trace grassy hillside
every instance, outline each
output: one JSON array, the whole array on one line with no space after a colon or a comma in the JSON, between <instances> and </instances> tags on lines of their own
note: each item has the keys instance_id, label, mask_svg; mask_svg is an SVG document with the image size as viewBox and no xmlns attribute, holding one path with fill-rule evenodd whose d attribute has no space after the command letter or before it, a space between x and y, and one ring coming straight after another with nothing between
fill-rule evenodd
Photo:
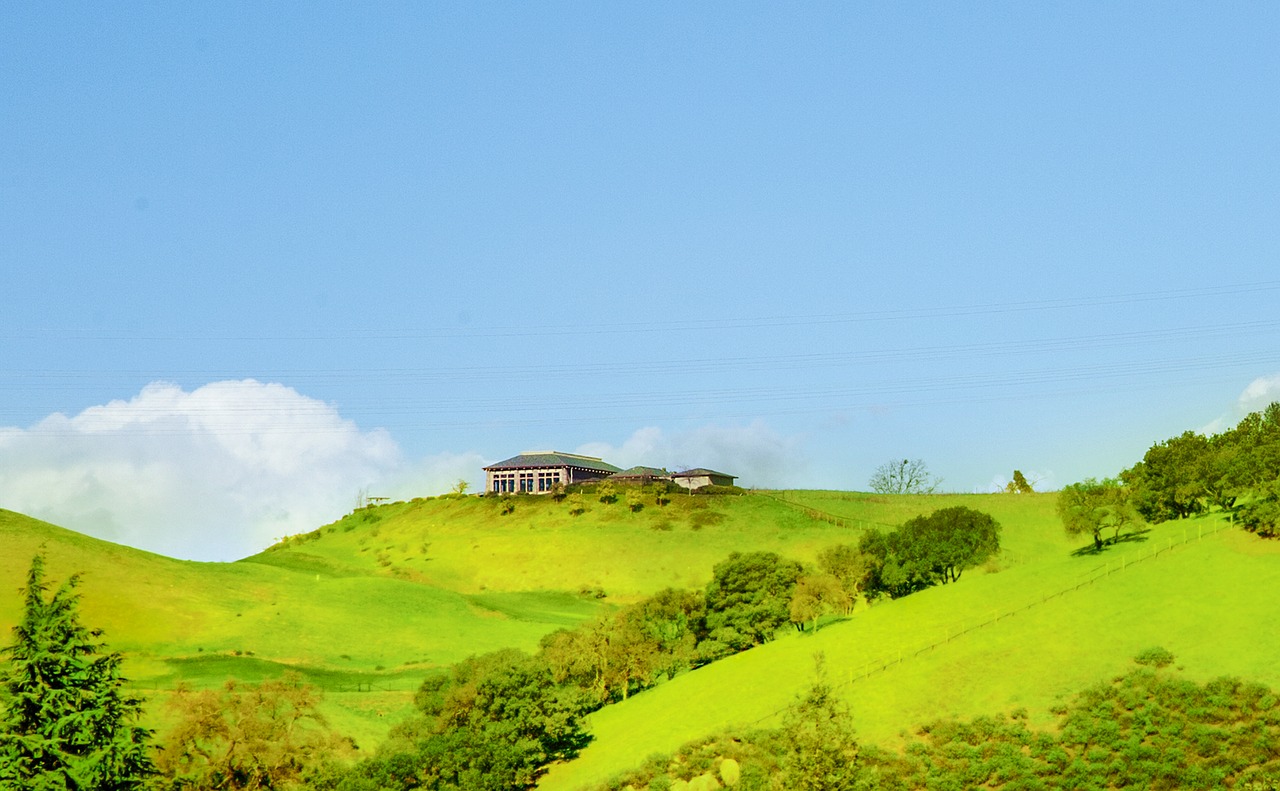
<instances>
[{"instance_id":1,"label":"grassy hillside","mask_svg":"<svg viewBox=\"0 0 1280 791\"><path fill-rule=\"evenodd\" d=\"M544 633L590 616L600 605L580 596L550 591L492 601L401 579L353 571L298 570L254 563L200 563L179 561L101 541L7 511L0 511L0 593L0 627L6 639L21 610L18 592L33 554L45 551L49 578L57 583L79 573L84 622L103 629L110 647L127 655L126 674L145 690L165 690L180 682L214 686L231 677L252 682L294 669L327 691L336 725L366 741L378 739L393 719L405 711L410 694L430 668L453 663L473 653L511 646L533 649Z\"/></svg>"},{"instance_id":2,"label":"grassy hillside","mask_svg":"<svg viewBox=\"0 0 1280 791\"><path fill-rule=\"evenodd\" d=\"M794 508L766 498L682 498L663 508L652 505L634 513L621 503L590 502L586 514L570 516L567 505L546 498L516 497L516 512L503 516L495 498L431 499L364 509L334 524L237 563L198 563L175 560L102 541L0 509L0 593L20 589L31 557L43 546L50 579L57 582L79 572L85 622L104 629L111 648L127 655L126 673L142 688L158 694L180 682L213 686L230 677L253 682L294 669L326 690L335 724L368 744L405 711L411 692L427 672L471 655L510 646L532 650L545 633L592 616L599 608L598 590L621 602L671 585L697 587L710 577L711 567L731 551L765 548L805 557L851 533L811 519ZM21 611L17 595L0 595L0 629L6 635Z\"/></svg>"},{"instance_id":3,"label":"grassy hillside","mask_svg":"<svg viewBox=\"0 0 1280 791\"><path fill-rule=\"evenodd\" d=\"M833 681L851 705L862 740L890 745L917 726L942 716L968 717L1026 707L1035 723L1049 725L1051 706L1088 684L1126 671L1134 654L1153 645L1165 645L1193 679L1233 673L1274 685L1280 684L1280 666L1275 663L1280 615L1265 593L1280 582L1280 544L1264 541L1222 524L1220 517L1160 525L1142 537L1097 554L1073 555L1078 542L1066 540L1046 498L964 498L964 504L1000 513L1017 562L996 573L963 577L958 584L936 588L866 610L810 636L790 636L691 673L592 715L595 740L577 761L553 768L540 787L553 790L589 787L635 766L652 753L669 752L687 741L735 727L778 724L778 714L812 679L814 653L823 652Z\"/></svg>"},{"instance_id":4,"label":"grassy hillside","mask_svg":"<svg viewBox=\"0 0 1280 791\"><path fill-rule=\"evenodd\" d=\"M665 508L649 503L640 512L590 499L579 517L549 498L516 497L510 515L496 498L437 498L365 509L243 561L229 564L181 562L93 539L0 510L0 591L17 591L36 548L43 546L53 580L80 571L86 621L103 628L112 647L127 654L126 672L158 699L179 680L213 685L229 677L255 681L294 668L328 691L328 710L337 726L368 746L406 712L411 691L429 669L502 646L534 648L542 634L589 617L602 606L631 601L668 586L699 588L710 579L712 567L733 551L770 550L809 562L828 544L856 541L863 526L892 525L941 507L964 505L991 513L1004 525L1002 557L987 567L966 572L960 582L866 609L809 637L792 635L684 676L591 716L595 741L576 762L554 768L543 784L552 790L587 787L693 738L747 723L770 723L811 678L813 654L820 650L855 710L862 739L886 743L929 719L952 714L967 716L1025 706L1040 723L1061 695L1125 669L1132 654L1155 643L1171 648L1191 675L1241 673L1274 685L1277 615L1260 592L1276 582L1280 548L1207 519L1167 524L1098 556L1073 553L1090 542L1066 537L1053 512L1053 495L947 495L888 497L842 492L783 492L735 497L677 497ZM0 627L7 631L20 610L17 596L0 596Z\"/></svg>"},{"instance_id":5,"label":"grassy hillside","mask_svg":"<svg viewBox=\"0 0 1280 791\"><path fill-rule=\"evenodd\" d=\"M671 586L697 588L710 579L712 566L733 551L772 550L798 557L811 557L823 546L855 533L814 519L788 504L763 496L715 497L676 495L665 508L650 504L634 513L622 502L603 504L588 496L586 513L571 516L569 503L536 496L513 497L515 511L504 516L496 498L429 499L364 510L249 559L254 562L304 570L381 575L416 581L466 594L540 590L600 590L622 602Z\"/></svg>"}]
</instances>

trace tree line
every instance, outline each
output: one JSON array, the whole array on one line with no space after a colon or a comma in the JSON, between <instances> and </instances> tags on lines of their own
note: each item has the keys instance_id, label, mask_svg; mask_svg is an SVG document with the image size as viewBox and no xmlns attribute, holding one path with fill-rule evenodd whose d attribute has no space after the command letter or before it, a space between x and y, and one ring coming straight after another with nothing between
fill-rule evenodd
<instances>
[{"instance_id":1,"label":"tree line","mask_svg":"<svg viewBox=\"0 0 1280 791\"><path fill-rule=\"evenodd\" d=\"M1190 430L1152 445L1141 460L1111 479L1088 479L1062 488L1056 508L1068 533L1090 535L1097 551L1143 522L1156 523L1195 516L1215 508L1232 513L1240 524L1262 536L1273 537L1280 531L1280 403L1272 403L1264 410L1249 414L1230 430L1208 435Z\"/></svg>"}]
</instances>

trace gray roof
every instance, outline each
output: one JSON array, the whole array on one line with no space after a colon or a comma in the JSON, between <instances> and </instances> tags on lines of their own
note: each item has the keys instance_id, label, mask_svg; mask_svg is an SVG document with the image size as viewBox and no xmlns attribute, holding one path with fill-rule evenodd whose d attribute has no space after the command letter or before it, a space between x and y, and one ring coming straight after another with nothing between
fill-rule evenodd
<instances>
[{"instance_id":1,"label":"gray roof","mask_svg":"<svg viewBox=\"0 0 1280 791\"><path fill-rule=\"evenodd\" d=\"M665 469L642 466L634 466L615 474L613 477L668 477L672 474Z\"/></svg>"},{"instance_id":2,"label":"gray roof","mask_svg":"<svg viewBox=\"0 0 1280 791\"><path fill-rule=\"evenodd\" d=\"M704 468L695 468L675 473L674 472L673 477L700 477L705 476L709 477L713 476L734 479L738 476L731 475Z\"/></svg>"},{"instance_id":3,"label":"gray roof","mask_svg":"<svg viewBox=\"0 0 1280 791\"><path fill-rule=\"evenodd\" d=\"M609 473L617 473L621 469L598 458L555 451L527 451L512 458L484 467L485 470L528 468L550 468L571 467Z\"/></svg>"}]
</instances>

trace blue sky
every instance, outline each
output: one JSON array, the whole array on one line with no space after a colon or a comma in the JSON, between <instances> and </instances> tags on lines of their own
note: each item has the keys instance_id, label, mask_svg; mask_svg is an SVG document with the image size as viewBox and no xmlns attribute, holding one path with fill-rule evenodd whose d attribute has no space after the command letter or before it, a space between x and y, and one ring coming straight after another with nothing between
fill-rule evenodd
<instances>
[{"instance_id":1,"label":"blue sky","mask_svg":"<svg viewBox=\"0 0 1280 791\"><path fill-rule=\"evenodd\" d=\"M620 464L720 467L748 485L859 489L884 460L922 457L951 491L989 491L1018 468L1051 487L1129 467L1151 443L1190 428L1219 428L1280 395L1279 52L1280 10L1269 4L475 4L133 4L125 9L88 4L0 9L0 506L176 556L228 559L342 515L361 490L398 496L436 493L485 464L534 447L594 452Z\"/></svg>"}]
</instances>

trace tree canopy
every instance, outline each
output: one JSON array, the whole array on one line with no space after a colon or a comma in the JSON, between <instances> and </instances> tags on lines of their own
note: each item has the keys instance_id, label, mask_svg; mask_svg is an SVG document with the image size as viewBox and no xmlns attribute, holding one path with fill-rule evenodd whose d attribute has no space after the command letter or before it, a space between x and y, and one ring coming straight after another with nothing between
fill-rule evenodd
<instances>
[{"instance_id":1,"label":"tree canopy","mask_svg":"<svg viewBox=\"0 0 1280 791\"><path fill-rule=\"evenodd\" d=\"M735 651L770 640L779 628L790 621L789 605L794 588L803 571L800 564L771 552L734 553L713 568L713 579L705 590L706 622L712 637Z\"/></svg>"},{"instance_id":2,"label":"tree canopy","mask_svg":"<svg viewBox=\"0 0 1280 791\"><path fill-rule=\"evenodd\" d=\"M1134 508L1146 521L1157 522L1193 516L1211 508L1234 509L1241 499L1265 497L1280 477L1280 403L1273 403L1264 410L1247 415L1232 429L1211 436L1191 430L1152 445L1141 460L1119 475L1130 492Z\"/></svg>"},{"instance_id":3,"label":"tree canopy","mask_svg":"<svg viewBox=\"0 0 1280 791\"><path fill-rule=\"evenodd\" d=\"M1138 522L1138 514L1133 505L1130 490L1117 479L1105 479L1100 481L1091 478L1065 487L1059 492L1056 509L1067 533L1073 535L1088 534L1093 538L1095 550L1100 551L1104 545L1102 532L1109 529L1113 531L1112 541L1118 541L1121 530Z\"/></svg>"}]
</instances>

